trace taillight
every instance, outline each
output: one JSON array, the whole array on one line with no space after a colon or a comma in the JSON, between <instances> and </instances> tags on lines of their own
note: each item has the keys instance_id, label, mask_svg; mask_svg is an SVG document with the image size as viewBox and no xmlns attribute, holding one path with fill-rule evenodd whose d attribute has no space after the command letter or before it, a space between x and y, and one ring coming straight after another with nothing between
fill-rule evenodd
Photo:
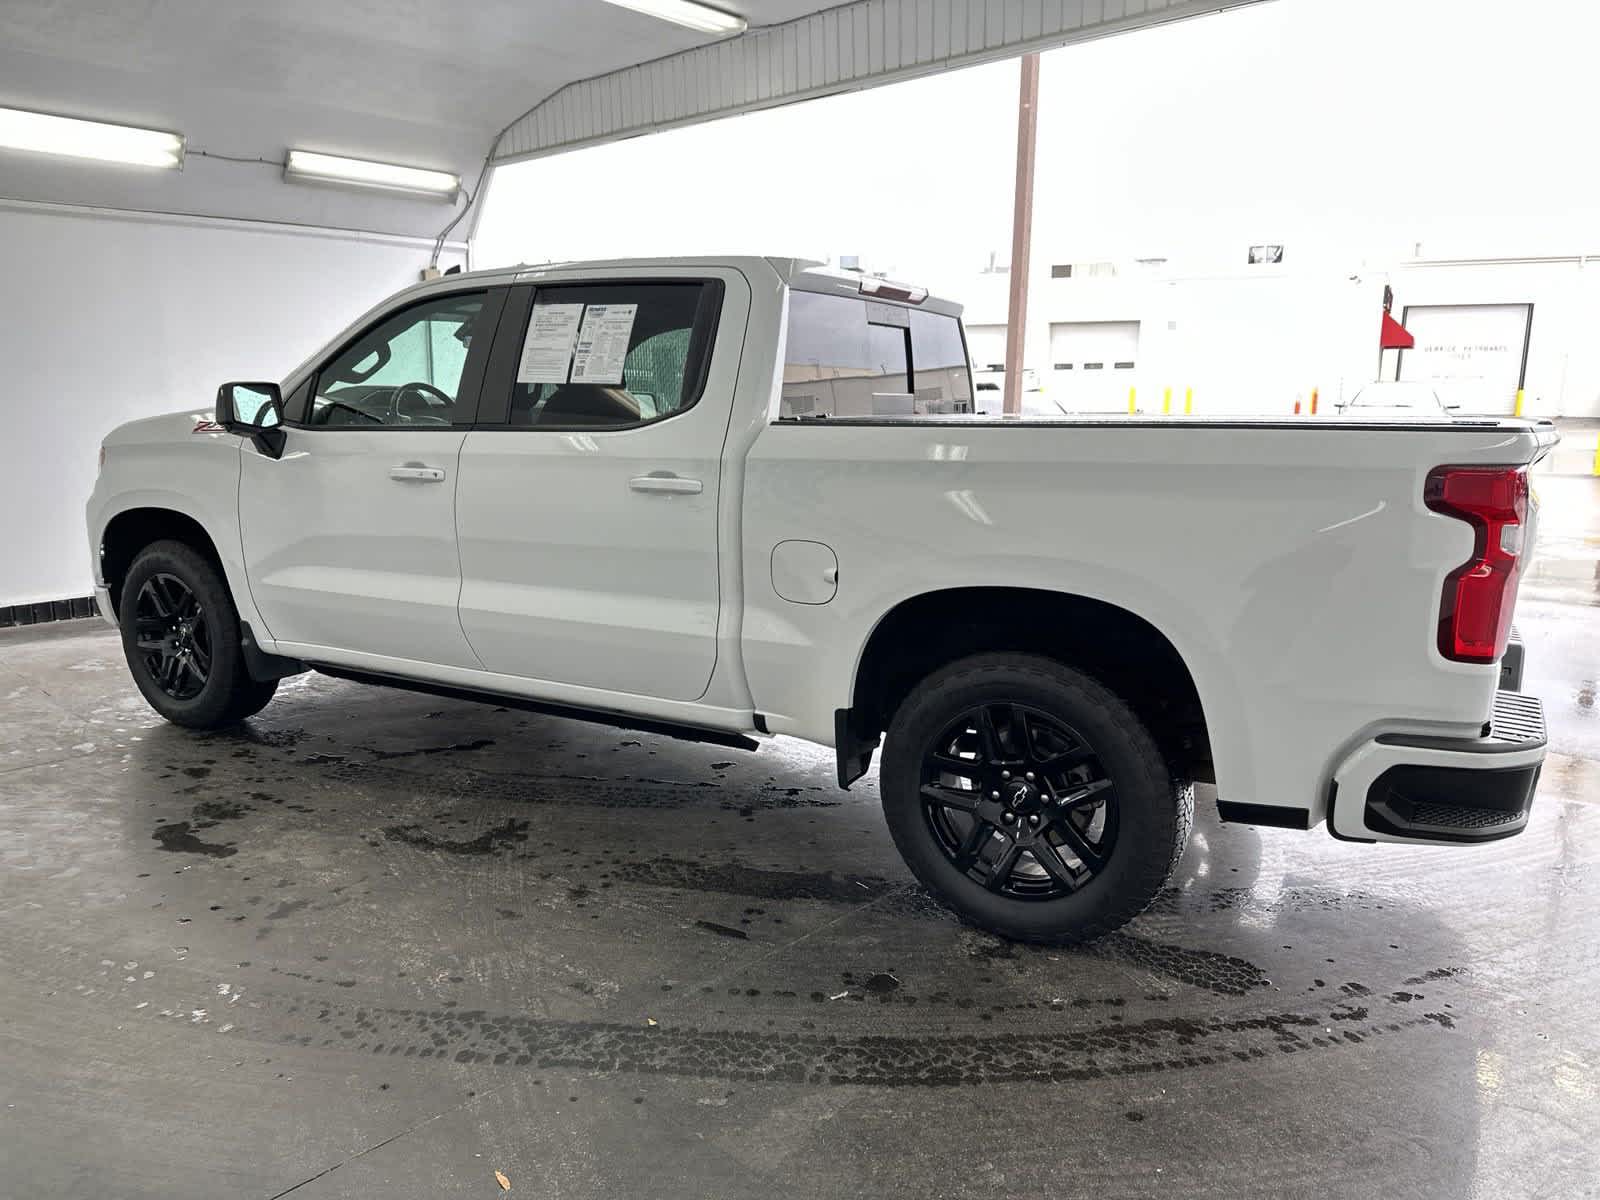
<instances>
[{"instance_id":1,"label":"taillight","mask_svg":"<svg viewBox=\"0 0 1600 1200\"><path fill-rule=\"evenodd\" d=\"M1505 651L1514 607L1528 503L1528 481L1525 468L1445 466L1432 469L1426 480L1424 500L1429 509L1471 524L1475 537L1472 558L1448 574L1443 589L1438 630L1438 649L1447 659L1475 663L1495 663Z\"/></svg>"}]
</instances>

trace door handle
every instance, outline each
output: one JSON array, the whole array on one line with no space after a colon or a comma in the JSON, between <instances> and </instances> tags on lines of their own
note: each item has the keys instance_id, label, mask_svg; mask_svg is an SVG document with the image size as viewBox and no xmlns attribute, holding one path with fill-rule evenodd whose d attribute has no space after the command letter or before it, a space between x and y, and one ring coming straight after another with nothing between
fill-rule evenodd
<instances>
[{"instance_id":1,"label":"door handle","mask_svg":"<svg viewBox=\"0 0 1600 1200\"><path fill-rule=\"evenodd\" d=\"M630 478L628 487L635 492L674 494L699 494L704 490L702 481L669 474L653 474Z\"/></svg>"},{"instance_id":2,"label":"door handle","mask_svg":"<svg viewBox=\"0 0 1600 1200\"><path fill-rule=\"evenodd\" d=\"M414 464L408 464L391 467L389 477L393 480L427 482L439 482L445 480L446 472L440 468Z\"/></svg>"}]
</instances>

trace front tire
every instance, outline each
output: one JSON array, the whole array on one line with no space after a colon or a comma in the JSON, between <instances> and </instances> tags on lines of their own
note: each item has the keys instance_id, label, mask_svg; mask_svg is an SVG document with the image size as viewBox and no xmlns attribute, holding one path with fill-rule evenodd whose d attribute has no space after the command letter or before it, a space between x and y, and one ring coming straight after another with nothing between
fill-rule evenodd
<instances>
[{"instance_id":1,"label":"front tire","mask_svg":"<svg viewBox=\"0 0 1600 1200\"><path fill-rule=\"evenodd\" d=\"M1085 942L1113 931L1143 911L1164 887L1184 850L1193 817L1193 785L1176 779L1150 733L1124 701L1098 681L1053 659L1027 654L987 654L960 660L928 676L901 705L889 727L880 774L882 800L892 837L913 874L946 906L975 925L1015 940L1061 943Z\"/></svg>"},{"instance_id":2,"label":"front tire","mask_svg":"<svg viewBox=\"0 0 1600 1200\"><path fill-rule=\"evenodd\" d=\"M159 541L138 553L123 583L118 612L125 656L136 684L154 711L173 723L196 729L214 729L233 724L260 711L274 697L277 681L257 681L250 676L242 653L238 615L219 569L189 545L175 541Z\"/></svg>"}]
</instances>

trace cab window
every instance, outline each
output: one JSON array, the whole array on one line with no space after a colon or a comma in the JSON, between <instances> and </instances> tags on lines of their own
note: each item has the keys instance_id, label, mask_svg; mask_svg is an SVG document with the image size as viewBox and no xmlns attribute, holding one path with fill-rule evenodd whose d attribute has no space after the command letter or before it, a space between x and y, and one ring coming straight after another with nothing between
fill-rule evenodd
<instances>
[{"instance_id":1,"label":"cab window","mask_svg":"<svg viewBox=\"0 0 1600 1200\"><path fill-rule=\"evenodd\" d=\"M668 418L690 408L698 398L710 352L722 289L713 281L658 281L538 287L524 334L506 422L510 428L586 428L629 427Z\"/></svg>"},{"instance_id":2,"label":"cab window","mask_svg":"<svg viewBox=\"0 0 1600 1200\"><path fill-rule=\"evenodd\" d=\"M959 322L955 317L862 298L791 290L779 418L874 417L973 411L970 375Z\"/></svg>"},{"instance_id":3,"label":"cab window","mask_svg":"<svg viewBox=\"0 0 1600 1200\"><path fill-rule=\"evenodd\" d=\"M401 311L358 338L318 373L308 423L314 427L447 427L454 423L456 406L468 354L484 315L485 293L478 292L437 297Z\"/></svg>"}]
</instances>

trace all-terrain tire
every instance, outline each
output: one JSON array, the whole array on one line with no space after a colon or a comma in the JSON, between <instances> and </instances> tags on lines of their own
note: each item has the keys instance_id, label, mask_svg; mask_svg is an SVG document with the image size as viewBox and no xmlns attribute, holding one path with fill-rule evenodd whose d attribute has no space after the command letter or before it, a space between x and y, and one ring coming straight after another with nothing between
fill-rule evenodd
<instances>
[{"instance_id":1,"label":"all-terrain tire","mask_svg":"<svg viewBox=\"0 0 1600 1200\"><path fill-rule=\"evenodd\" d=\"M1193 786L1175 777L1150 732L1121 698L1097 680L1056 660L1031 654L999 653L968 657L937 670L912 689L890 722L880 772L881 799L893 839L912 872L941 902L972 924L1014 940L1070 944L1091 940L1115 930L1147 908L1168 881L1184 850L1193 820ZM994 890L960 867L936 830L936 818L922 796L930 753L964 713L990 711L984 706L1019 707L1070 728L1092 747L1116 811L1116 832L1100 870L1068 894L1023 896ZM1008 825L995 825L991 855L997 859L1007 848L1006 831L1018 828L1020 814L1000 814ZM1020 861L1024 870L1034 868L1025 855ZM1088 871L1087 859L1076 867ZM1052 815L1046 803L1047 828Z\"/></svg>"},{"instance_id":2,"label":"all-terrain tire","mask_svg":"<svg viewBox=\"0 0 1600 1200\"><path fill-rule=\"evenodd\" d=\"M194 729L215 729L234 724L260 711L273 698L278 681L259 681L251 678L242 652L239 619L224 577L213 563L185 542L166 540L150 544L135 557L122 586L118 610L124 651L134 680L150 706L168 721ZM192 595L192 607L203 623L207 662L204 682L193 695L175 695L165 688L150 664L152 652L139 646L142 635L148 641L153 635L147 598L145 628L140 628L140 597L147 584L156 579L175 580Z\"/></svg>"}]
</instances>

